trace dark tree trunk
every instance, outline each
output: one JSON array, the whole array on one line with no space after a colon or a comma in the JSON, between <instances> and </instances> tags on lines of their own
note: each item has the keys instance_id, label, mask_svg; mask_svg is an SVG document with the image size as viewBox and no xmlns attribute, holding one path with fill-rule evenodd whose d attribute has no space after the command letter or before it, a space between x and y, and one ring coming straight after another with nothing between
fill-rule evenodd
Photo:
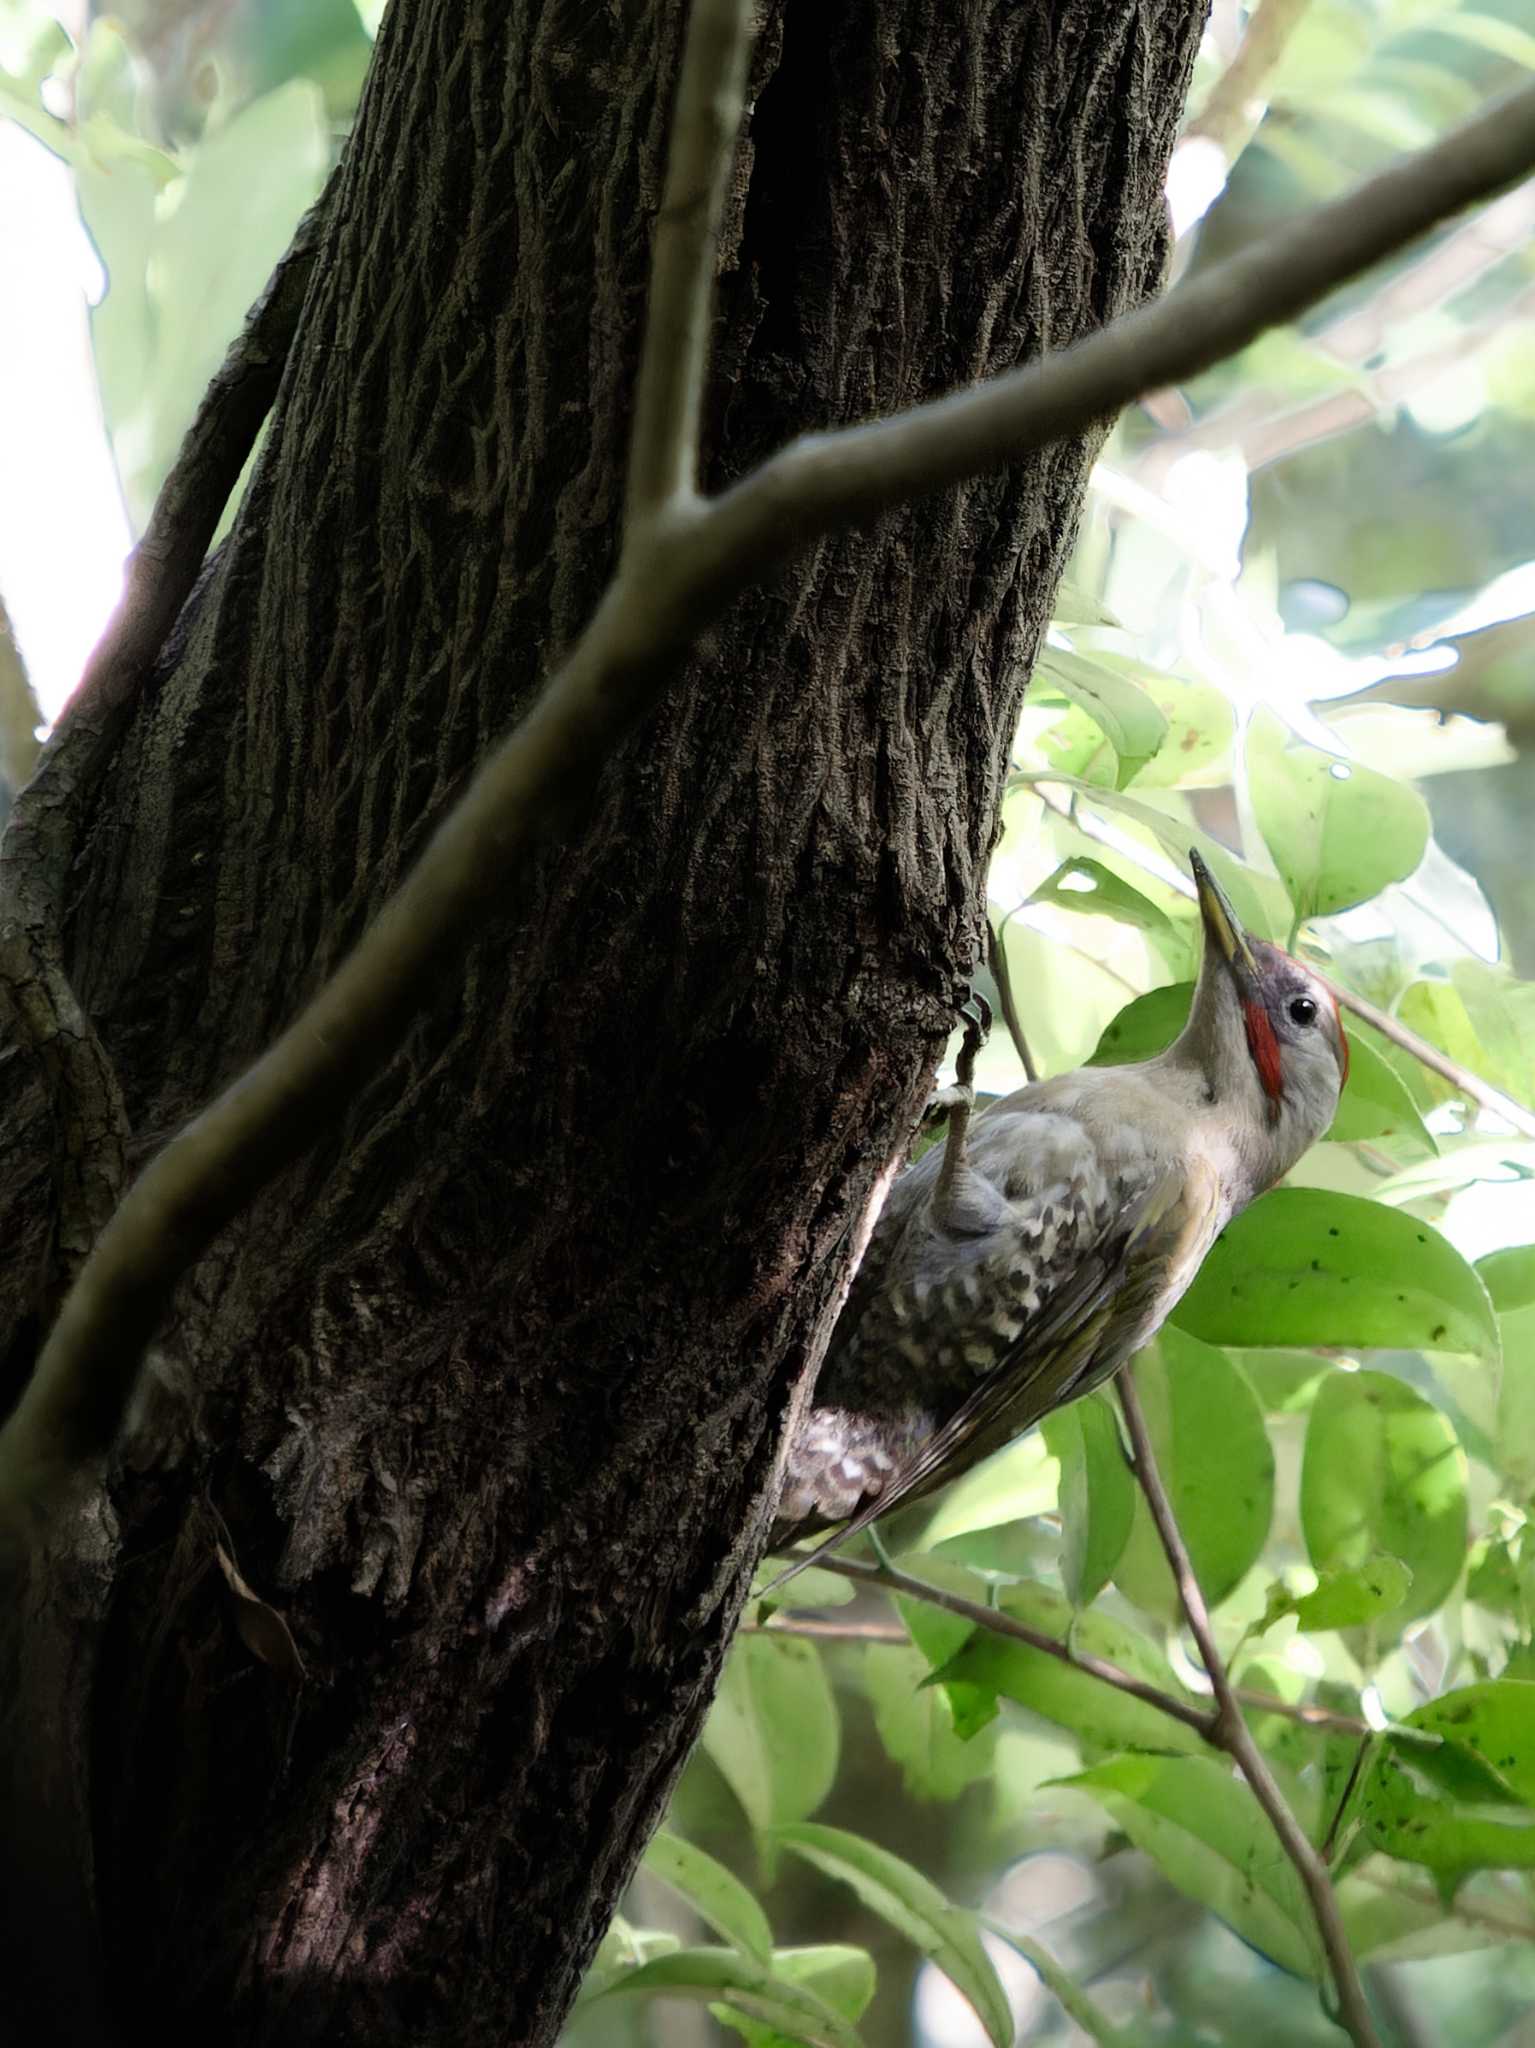
<instances>
[{"instance_id":1,"label":"dark tree trunk","mask_svg":"<svg viewBox=\"0 0 1535 2048\"><path fill-rule=\"evenodd\" d=\"M88 1683L96 1880L110 2002L121 2021L256 2043L548 2043L700 1725L762 1531L774 1448L846 1262L850 1226L911 1123L975 955L1009 734L1076 521L1089 449L1078 441L819 551L731 611L658 717L610 767L596 818L508 895L461 981L432 990L404 1055L188 1279L97 1537L79 1549L80 1687ZM76 984L120 1068L136 1130L152 1143L236 1074L357 937L488 740L514 719L584 619L614 558L631 377L682 9L550 0L393 0L267 445L235 530L142 701L78 852L69 947ZM798 429L888 410L1063 344L1155 290L1164 260L1162 182L1204 0L902 0L790 7L770 0L724 249L709 475L728 479ZM13 1090L6 1174L9 1308L21 1319L44 1226L36 1104ZM218 1548L289 1627L308 1674L298 1681L232 1594Z\"/></svg>"}]
</instances>

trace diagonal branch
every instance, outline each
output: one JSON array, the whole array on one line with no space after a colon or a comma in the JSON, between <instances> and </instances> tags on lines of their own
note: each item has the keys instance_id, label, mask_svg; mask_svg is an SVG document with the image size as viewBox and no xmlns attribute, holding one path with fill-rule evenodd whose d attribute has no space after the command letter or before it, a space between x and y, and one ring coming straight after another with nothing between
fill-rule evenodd
<instances>
[{"instance_id":1,"label":"diagonal branch","mask_svg":"<svg viewBox=\"0 0 1535 2048\"><path fill-rule=\"evenodd\" d=\"M1232 1756L1272 1825L1309 1898L1336 1991L1339 2020L1358 2048L1380 2048L1378 2039L1326 1865L1294 1815L1246 1723L1215 1639L1206 1605L1157 1465L1132 1373L1125 1370L1116 1383L1133 1454L1133 1466L1173 1574L1179 1598L1218 1704L1212 1739Z\"/></svg>"},{"instance_id":2,"label":"diagonal branch","mask_svg":"<svg viewBox=\"0 0 1535 2048\"><path fill-rule=\"evenodd\" d=\"M587 812L607 758L671 685L696 639L735 594L814 539L1079 432L1142 393L1206 367L1472 201L1512 181L1535 163L1535 87L1507 98L1439 144L1182 288L1049 360L880 423L801 438L714 501L674 500L672 514L632 529L616 575L568 659L438 828L414 870L331 980L251 1069L169 1144L122 1202L77 1278L20 1403L0 1436L0 1499L11 1509L53 1498L76 1469L109 1447L136 1379L140 1357L181 1276L220 1231L279 1170L304 1153L399 1046L427 990L441 984L532 851L565 838ZM717 0L691 18L689 35L711 33ZM655 278L649 319L673 321Z\"/></svg>"}]
</instances>

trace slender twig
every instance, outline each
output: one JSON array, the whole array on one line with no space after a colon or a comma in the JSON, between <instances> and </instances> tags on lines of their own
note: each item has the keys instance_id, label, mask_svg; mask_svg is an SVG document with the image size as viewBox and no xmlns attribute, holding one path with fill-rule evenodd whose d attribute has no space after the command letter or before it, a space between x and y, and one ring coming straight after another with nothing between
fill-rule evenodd
<instances>
[{"instance_id":1,"label":"slender twig","mask_svg":"<svg viewBox=\"0 0 1535 2048\"><path fill-rule=\"evenodd\" d=\"M1017 1008L1005 946L1005 927L1013 913L1009 911L999 924L992 924L988 918L988 960L999 997L1004 1022L1027 1080L1033 1084L1039 1077Z\"/></svg>"},{"instance_id":2,"label":"slender twig","mask_svg":"<svg viewBox=\"0 0 1535 2048\"><path fill-rule=\"evenodd\" d=\"M114 1438L146 1345L180 1277L217 1234L278 1171L306 1150L398 1047L428 992L441 985L534 850L565 838L587 812L610 754L672 684L698 636L731 598L809 542L1082 431L1144 392L1206 368L1457 211L1520 176L1535 162L1535 87L1505 99L1432 148L1129 316L1044 362L868 426L801 437L709 504L683 497L631 528L617 573L571 653L519 726L488 759L428 844L417 866L328 984L253 1067L164 1150L125 1197L76 1279L20 1403L0 1436L0 1501L38 1505ZM649 319L672 320L652 289Z\"/></svg>"},{"instance_id":3,"label":"slender twig","mask_svg":"<svg viewBox=\"0 0 1535 2048\"><path fill-rule=\"evenodd\" d=\"M1203 1595L1160 1474L1132 1374L1125 1371L1116 1382L1133 1455L1133 1467L1171 1569L1182 1607L1218 1704L1213 1739L1232 1756L1273 1827L1308 1896L1332 1976L1340 2021L1358 2048L1381 2048L1327 1869L1290 1808L1244 1718L1218 1648Z\"/></svg>"},{"instance_id":4,"label":"slender twig","mask_svg":"<svg viewBox=\"0 0 1535 2048\"><path fill-rule=\"evenodd\" d=\"M1012 1639L1044 1653L1152 1707L1187 1726L1207 1740L1214 1741L1216 1715L1130 1674L1109 1662L1052 1637L1000 1609L992 1609L894 1568L833 1556L817 1560L817 1567L860 1583L876 1585L951 1613L995 1634Z\"/></svg>"},{"instance_id":5,"label":"slender twig","mask_svg":"<svg viewBox=\"0 0 1535 2048\"><path fill-rule=\"evenodd\" d=\"M1042 1635L998 1609L986 1608L892 1568L871 1580L905 1597L964 1615L994 1633L1022 1639L1106 1684L1123 1689L1119 1668L1090 1658L1085 1662L1068 1644ZM818 1618L779 1613L766 1623L743 1622L740 1633L778 1634L852 1644L906 1644L910 1634L899 1625L868 1621ZM1236 1686L1233 1693L1244 1709L1284 1717L1313 1730L1369 1738L1381 1733L1368 1720L1311 1703L1290 1701L1256 1689ZM1429 1731L1394 1725L1389 1729L1394 1738L1428 1748L1440 1748L1443 1739ZM1154 1689L1137 1691L1135 1696L1181 1719L1178 1697ZM854 1559L846 1576L862 1581L869 1578L869 1569ZM819 1562L817 1569L839 1570L844 1560Z\"/></svg>"},{"instance_id":6,"label":"slender twig","mask_svg":"<svg viewBox=\"0 0 1535 2048\"><path fill-rule=\"evenodd\" d=\"M736 0L694 0L677 91L663 196L654 231L650 304L638 376L627 488L627 521L630 530L647 514L697 494L700 419L706 380L718 229L741 118L750 38L748 9Z\"/></svg>"},{"instance_id":7,"label":"slender twig","mask_svg":"<svg viewBox=\"0 0 1535 2048\"><path fill-rule=\"evenodd\" d=\"M1089 1995L1039 1942L1014 1929L997 1916L982 1913L977 1915L980 1924L1027 1960L1071 2020L1101 2048L1113 2048L1126 2037Z\"/></svg>"}]
</instances>

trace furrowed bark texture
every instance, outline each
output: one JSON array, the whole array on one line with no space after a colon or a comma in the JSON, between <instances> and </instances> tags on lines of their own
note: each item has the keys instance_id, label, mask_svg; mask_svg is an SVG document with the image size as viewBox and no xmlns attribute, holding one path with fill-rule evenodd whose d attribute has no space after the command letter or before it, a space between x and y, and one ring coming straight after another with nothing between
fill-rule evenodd
<instances>
[{"instance_id":1,"label":"furrowed bark texture","mask_svg":"<svg viewBox=\"0 0 1535 2048\"><path fill-rule=\"evenodd\" d=\"M610 769L597 817L508 897L462 981L434 990L404 1056L189 1278L112 1490L121 1535L80 1552L100 1641L91 1700L91 1813L110 1999L124 2021L197 2022L233 2043L548 2043L700 1724L762 1529L773 1446L845 1266L848 1229L911 1123L975 954L1009 735L1076 519L1089 450L1078 442L819 551L729 614L661 714ZM614 558L634 355L682 11L559 0L394 0L264 457L235 529L146 695L78 852L70 951L75 984L120 1068L134 1128L147 1146L240 1070L359 932L475 759L578 631ZM1165 255L1161 182L1204 9L1198 0L842 0L768 11L724 245L709 466L718 484L802 427L869 416L1064 344L1155 289ZM45 1141L21 1092L7 1127L8 1308L24 1333L29 1263L42 1252ZM231 1589L230 1569L285 1619L307 1673L300 1679L270 1619Z\"/></svg>"}]
</instances>

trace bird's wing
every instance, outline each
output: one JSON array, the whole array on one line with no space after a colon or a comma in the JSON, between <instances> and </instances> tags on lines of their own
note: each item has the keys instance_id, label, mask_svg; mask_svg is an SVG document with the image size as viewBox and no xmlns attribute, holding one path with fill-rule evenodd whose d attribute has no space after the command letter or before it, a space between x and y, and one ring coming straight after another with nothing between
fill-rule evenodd
<instances>
[{"instance_id":1,"label":"bird's wing","mask_svg":"<svg viewBox=\"0 0 1535 2048\"><path fill-rule=\"evenodd\" d=\"M812 1551L797 1559L764 1590L768 1593L878 1519L940 1482L950 1461L963 1448L967 1466L1020 1435L1058 1407L1090 1390L1154 1333L1163 1316L1190 1284L1220 1224L1220 1183L1213 1169L1196 1160L1190 1168L1165 1172L1133 1205L1119 1212L1097 1242L1083 1247L1071 1274L955 1410L880 1492Z\"/></svg>"}]
</instances>

